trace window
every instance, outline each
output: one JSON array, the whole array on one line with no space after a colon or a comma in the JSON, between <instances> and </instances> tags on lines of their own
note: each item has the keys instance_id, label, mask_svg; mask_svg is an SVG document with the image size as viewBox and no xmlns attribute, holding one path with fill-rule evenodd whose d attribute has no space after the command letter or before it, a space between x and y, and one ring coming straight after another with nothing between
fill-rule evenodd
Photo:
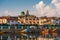
<instances>
[{"instance_id":1,"label":"window","mask_svg":"<svg viewBox=\"0 0 60 40\"><path fill-rule=\"evenodd\" d=\"M31 20L30 18L29 20Z\"/></svg>"},{"instance_id":2,"label":"window","mask_svg":"<svg viewBox=\"0 0 60 40\"><path fill-rule=\"evenodd\" d=\"M1 27L3 27L3 29L8 29L8 26L5 25Z\"/></svg>"},{"instance_id":3,"label":"window","mask_svg":"<svg viewBox=\"0 0 60 40\"><path fill-rule=\"evenodd\" d=\"M39 20L39 18L35 18L38 20Z\"/></svg>"},{"instance_id":4,"label":"window","mask_svg":"<svg viewBox=\"0 0 60 40\"><path fill-rule=\"evenodd\" d=\"M23 23L22 21L21 23Z\"/></svg>"},{"instance_id":5,"label":"window","mask_svg":"<svg viewBox=\"0 0 60 40\"><path fill-rule=\"evenodd\" d=\"M32 23L35 24L35 22Z\"/></svg>"},{"instance_id":6,"label":"window","mask_svg":"<svg viewBox=\"0 0 60 40\"><path fill-rule=\"evenodd\" d=\"M2 39L7 40L8 36L7 35L3 35L2 38Z\"/></svg>"},{"instance_id":7,"label":"window","mask_svg":"<svg viewBox=\"0 0 60 40\"><path fill-rule=\"evenodd\" d=\"M17 29L21 29L21 27L23 26L19 25L18 24Z\"/></svg>"},{"instance_id":8,"label":"window","mask_svg":"<svg viewBox=\"0 0 60 40\"><path fill-rule=\"evenodd\" d=\"M18 23L19 23L19 22L18 21Z\"/></svg>"},{"instance_id":9,"label":"window","mask_svg":"<svg viewBox=\"0 0 60 40\"><path fill-rule=\"evenodd\" d=\"M28 20L27 17L26 20Z\"/></svg>"},{"instance_id":10,"label":"window","mask_svg":"<svg viewBox=\"0 0 60 40\"><path fill-rule=\"evenodd\" d=\"M39 24L39 22L36 23Z\"/></svg>"},{"instance_id":11,"label":"window","mask_svg":"<svg viewBox=\"0 0 60 40\"><path fill-rule=\"evenodd\" d=\"M50 22L50 20L47 20L47 22Z\"/></svg>"},{"instance_id":12,"label":"window","mask_svg":"<svg viewBox=\"0 0 60 40\"><path fill-rule=\"evenodd\" d=\"M35 20L35 19L36 18L32 19Z\"/></svg>"},{"instance_id":13,"label":"window","mask_svg":"<svg viewBox=\"0 0 60 40\"><path fill-rule=\"evenodd\" d=\"M0 28L1 30L1 25Z\"/></svg>"},{"instance_id":14,"label":"window","mask_svg":"<svg viewBox=\"0 0 60 40\"><path fill-rule=\"evenodd\" d=\"M9 20L8 23L10 22Z\"/></svg>"},{"instance_id":15,"label":"window","mask_svg":"<svg viewBox=\"0 0 60 40\"><path fill-rule=\"evenodd\" d=\"M55 20L58 21L58 19Z\"/></svg>"},{"instance_id":16,"label":"window","mask_svg":"<svg viewBox=\"0 0 60 40\"><path fill-rule=\"evenodd\" d=\"M32 23L30 20L30 25Z\"/></svg>"},{"instance_id":17,"label":"window","mask_svg":"<svg viewBox=\"0 0 60 40\"><path fill-rule=\"evenodd\" d=\"M18 35L15 37L20 38L21 38L21 35Z\"/></svg>"},{"instance_id":18,"label":"window","mask_svg":"<svg viewBox=\"0 0 60 40\"><path fill-rule=\"evenodd\" d=\"M13 22L13 20L10 21Z\"/></svg>"}]
</instances>

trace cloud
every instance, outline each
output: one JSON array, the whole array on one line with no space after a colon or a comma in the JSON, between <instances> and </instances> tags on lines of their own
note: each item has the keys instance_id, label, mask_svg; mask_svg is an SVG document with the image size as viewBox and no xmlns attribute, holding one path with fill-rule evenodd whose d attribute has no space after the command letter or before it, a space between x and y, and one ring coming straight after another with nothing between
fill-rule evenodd
<instances>
[{"instance_id":1,"label":"cloud","mask_svg":"<svg viewBox=\"0 0 60 40\"><path fill-rule=\"evenodd\" d=\"M47 5L42 1L41 1L37 4L33 7L37 10L37 11L39 15L37 16L60 16L60 0L52 0L50 4L48 5Z\"/></svg>"},{"instance_id":2,"label":"cloud","mask_svg":"<svg viewBox=\"0 0 60 40\"><path fill-rule=\"evenodd\" d=\"M60 0L53 0L52 3L59 3L60 1Z\"/></svg>"},{"instance_id":3,"label":"cloud","mask_svg":"<svg viewBox=\"0 0 60 40\"><path fill-rule=\"evenodd\" d=\"M1 16L6 16L10 15L11 16L17 16L18 15L17 12L13 11L6 10L2 13L5 14Z\"/></svg>"}]
</instances>

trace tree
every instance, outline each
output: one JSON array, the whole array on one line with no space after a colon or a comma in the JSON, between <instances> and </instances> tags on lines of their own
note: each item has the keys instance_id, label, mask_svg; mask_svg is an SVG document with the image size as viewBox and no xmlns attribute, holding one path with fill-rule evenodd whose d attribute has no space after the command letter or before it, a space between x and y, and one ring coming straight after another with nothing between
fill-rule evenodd
<instances>
[{"instance_id":1,"label":"tree","mask_svg":"<svg viewBox=\"0 0 60 40\"><path fill-rule=\"evenodd\" d=\"M26 14L25 13L23 10L21 13L22 16Z\"/></svg>"}]
</instances>

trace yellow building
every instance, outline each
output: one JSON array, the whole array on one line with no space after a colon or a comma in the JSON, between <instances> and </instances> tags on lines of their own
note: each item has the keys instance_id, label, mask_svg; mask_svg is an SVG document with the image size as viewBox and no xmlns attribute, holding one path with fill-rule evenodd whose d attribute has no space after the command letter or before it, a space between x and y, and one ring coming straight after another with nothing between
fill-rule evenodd
<instances>
[{"instance_id":1,"label":"yellow building","mask_svg":"<svg viewBox=\"0 0 60 40\"><path fill-rule=\"evenodd\" d=\"M6 24L7 23L7 19L3 17L0 17L0 24Z\"/></svg>"},{"instance_id":2,"label":"yellow building","mask_svg":"<svg viewBox=\"0 0 60 40\"><path fill-rule=\"evenodd\" d=\"M18 23L23 24L24 24L24 20L23 16L18 16Z\"/></svg>"},{"instance_id":3,"label":"yellow building","mask_svg":"<svg viewBox=\"0 0 60 40\"><path fill-rule=\"evenodd\" d=\"M39 25L49 24L52 25L54 24L54 18L56 17L45 17L47 18L43 17L40 17L39 20Z\"/></svg>"},{"instance_id":4,"label":"yellow building","mask_svg":"<svg viewBox=\"0 0 60 40\"><path fill-rule=\"evenodd\" d=\"M29 24L37 24L37 22L39 22L37 17L32 15L31 15L27 17L26 18L25 16L24 23Z\"/></svg>"},{"instance_id":5,"label":"yellow building","mask_svg":"<svg viewBox=\"0 0 60 40\"><path fill-rule=\"evenodd\" d=\"M48 18L41 17L39 18L35 16L32 15L30 16L20 18L22 17L18 17L18 21L19 21L24 24L34 24L41 25L48 24L53 25L54 23L54 17L46 17Z\"/></svg>"},{"instance_id":6,"label":"yellow building","mask_svg":"<svg viewBox=\"0 0 60 40\"><path fill-rule=\"evenodd\" d=\"M29 15L29 12L27 10L26 13L22 12L23 15L18 16L18 22L22 24L34 24L41 25L48 24L53 25L54 23L54 21L55 17L37 17L33 15Z\"/></svg>"},{"instance_id":7,"label":"yellow building","mask_svg":"<svg viewBox=\"0 0 60 40\"><path fill-rule=\"evenodd\" d=\"M32 15L28 16L27 17L25 16L18 16L18 22L22 24L38 24L39 23L39 19Z\"/></svg>"},{"instance_id":8,"label":"yellow building","mask_svg":"<svg viewBox=\"0 0 60 40\"><path fill-rule=\"evenodd\" d=\"M22 12L23 15L18 16L18 22L22 24L39 24L39 20L38 17L37 17L33 15L29 15L29 11L27 10L25 14L23 13L25 12Z\"/></svg>"}]
</instances>

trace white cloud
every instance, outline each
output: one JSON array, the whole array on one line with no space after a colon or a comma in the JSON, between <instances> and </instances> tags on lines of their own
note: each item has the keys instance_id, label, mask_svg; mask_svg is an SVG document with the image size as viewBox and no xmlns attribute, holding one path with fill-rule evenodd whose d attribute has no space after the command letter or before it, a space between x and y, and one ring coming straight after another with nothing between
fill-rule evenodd
<instances>
[{"instance_id":1,"label":"white cloud","mask_svg":"<svg viewBox=\"0 0 60 40\"><path fill-rule=\"evenodd\" d=\"M7 15L13 16L17 16L18 15L17 12L13 11L6 10L2 13L5 15L2 16L9 16Z\"/></svg>"},{"instance_id":2,"label":"white cloud","mask_svg":"<svg viewBox=\"0 0 60 40\"><path fill-rule=\"evenodd\" d=\"M40 8L44 7L45 3L44 5L43 1L39 2L37 5L36 3L36 8L38 9L42 9Z\"/></svg>"},{"instance_id":3,"label":"white cloud","mask_svg":"<svg viewBox=\"0 0 60 40\"><path fill-rule=\"evenodd\" d=\"M4 13L9 13L7 9Z\"/></svg>"},{"instance_id":4,"label":"white cloud","mask_svg":"<svg viewBox=\"0 0 60 40\"><path fill-rule=\"evenodd\" d=\"M52 0L52 2L48 5L47 6L42 2L44 1L41 1L33 7L36 9L38 13L39 14L41 14L37 16L60 16L60 0Z\"/></svg>"},{"instance_id":5,"label":"white cloud","mask_svg":"<svg viewBox=\"0 0 60 40\"><path fill-rule=\"evenodd\" d=\"M52 0L52 3L59 3L60 1L60 0Z\"/></svg>"}]
</instances>

